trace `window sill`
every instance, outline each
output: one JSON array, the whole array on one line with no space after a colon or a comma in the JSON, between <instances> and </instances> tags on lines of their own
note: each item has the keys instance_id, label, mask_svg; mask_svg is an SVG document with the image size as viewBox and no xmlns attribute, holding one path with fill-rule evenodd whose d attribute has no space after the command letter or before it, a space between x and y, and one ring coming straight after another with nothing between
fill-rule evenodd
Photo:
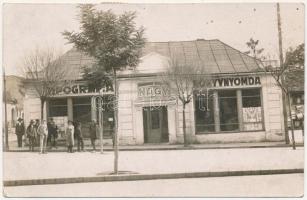
<instances>
[{"instance_id":1,"label":"window sill","mask_svg":"<svg viewBox=\"0 0 307 200\"><path fill-rule=\"evenodd\" d=\"M262 130L258 130L242 131L237 130L239 131L229 131L213 132L196 132L195 135L199 135L214 134L226 134L230 133L228 134L235 133L241 133L256 132L261 132L265 131L263 128Z\"/></svg>"}]
</instances>

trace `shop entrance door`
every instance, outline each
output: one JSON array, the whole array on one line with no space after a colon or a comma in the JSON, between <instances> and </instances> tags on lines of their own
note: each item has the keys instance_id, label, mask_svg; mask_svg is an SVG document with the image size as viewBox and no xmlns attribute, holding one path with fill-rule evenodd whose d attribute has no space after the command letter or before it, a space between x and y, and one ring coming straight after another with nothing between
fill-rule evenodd
<instances>
[{"instance_id":1,"label":"shop entrance door","mask_svg":"<svg viewBox=\"0 0 307 200\"><path fill-rule=\"evenodd\" d=\"M143 116L144 136L144 142L147 143L160 143L167 142L169 141L168 136L168 127L167 108L166 106L162 106L158 108L156 107L144 107L143 110Z\"/></svg>"}]
</instances>

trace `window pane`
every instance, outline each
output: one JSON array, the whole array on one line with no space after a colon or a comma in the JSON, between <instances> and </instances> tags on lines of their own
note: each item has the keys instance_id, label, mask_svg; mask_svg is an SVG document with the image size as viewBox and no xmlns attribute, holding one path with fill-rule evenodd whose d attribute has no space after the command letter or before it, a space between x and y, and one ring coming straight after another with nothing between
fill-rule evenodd
<instances>
[{"instance_id":1,"label":"window pane","mask_svg":"<svg viewBox=\"0 0 307 200\"><path fill-rule=\"evenodd\" d=\"M103 116L103 132L104 138L111 138L114 132L114 114L113 105L114 95L104 95L103 98L103 112L102 110ZM99 105L97 100L96 102L96 113L97 119L98 121L99 109L98 111Z\"/></svg>"},{"instance_id":2,"label":"window pane","mask_svg":"<svg viewBox=\"0 0 307 200\"><path fill-rule=\"evenodd\" d=\"M151 113L151 117L152 127L150 128L155 129L161 128L160 127L160 121L159 114L159 110L152 110Z\"/></svg>"},{"instance_id":3,"label":"window pane","mask_svg":"<svg viewBox=\"0 0 307 200\"><path fill-rule=\"evenodd\" d=\"M236 90L224 90L218 92L219 98L220 118L220 127L221 131L238 131L239 129L238 119L237 104Z\"/></svg>"},{"instance_id":4,"label":"window pane","mask_svg":"<svg viewBox=\"0 0 307 200\"><path fill-rule=\"evenodd\" d=\"M213 93L211 90L209 93L209 99L208 97L207 99L208 95L204 94L198 95L200 94L195 94L194 98L195 100L195 108L196 128L196 132L200 133L201 132L213 132L215 131L214 120L213 100Z\"/></svg>"},{"instance_id":5,"label":"window pane","mask_svg":"<svg viewBox=\"0 0 307 200\"><path fill-rule=\"evenodd\" d=\"M56 117L63 116L67 116L67 100L66 98L62 98L60 99L50 99L49 102L49 117Z\"/></svg>"},{"instance_id":6,"label":"window pane","mask_svg":"<svg viewBox=\"0 0 307 200\"><path fill-rule=\"evenodd\" d=\"M76 105L91 105L91 101L90 97L82 97L80 98L73 98L73 104Z\"/></svg>"},{"instance_id":7,"label":"window pane","mask_svg":"<svg viewBox=\"0 0 307 200\"><path fill-rule=\"evenodd\" d=\"M260 89L246 89L242 90L243 118L243 125L244 131L248 131L261 130L263 129L262 120L262 111L261 102Z\"/></svg>"}]
</instances>

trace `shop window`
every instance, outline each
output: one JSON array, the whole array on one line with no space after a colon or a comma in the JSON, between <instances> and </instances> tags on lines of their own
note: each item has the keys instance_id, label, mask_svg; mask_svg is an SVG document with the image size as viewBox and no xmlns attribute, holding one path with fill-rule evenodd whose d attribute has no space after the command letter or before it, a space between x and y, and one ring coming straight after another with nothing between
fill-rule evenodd
<instances>
[{"instance_id":1,"label":"shop window","mask_svg":"<svg viewBox=\"0 0 307 200\"><path fill-rule=\"evenodd\" d=\"M50 117L54 117L67 116L67 99L65 98L60 98L58 99L50 99L49 102L49 115Z\"/></svg>"},{"instance_id":2,"label":"shop window","mask_svg":"<svg viewBox=\"0 0 307 200\"><path fill-rule=\"evenodd\" d=\"M82 97L80 98L73 98L73 113L74 121L85 122L90 122L91 120L91 102L90 97Z\"/></svg>"},{"instance_id":3,"label":"shop window","mask_svg":"<svg viewBox=\"0 0 307 200\"><path fill-rule=\"evenodd\" d=\"M262 130L263 128L262 112L261 101L260 89L243 89L242 92L242 107L243 123L243 127L244 131L251 131Z\"/></svg>"},{"instance_id":4,"label":"shop window","mask_svg":"<svg viewBox=\"0 0 307 200\"><path fill-rule=\"evenodd\" d=\"M196 128L196 132L200 133L203 132L214 132L215 130L214 119L213 100L213 93L211 90L208 94L208 95L200 93L196 93L194 96L195 102L195 114Z\"/></svg>"},{"instance_id":5,"label":"shop window","mask_svg":"<svg viewBox=\"0 0 307 200\"><path fill-rule=\"evenodd\" d=\"M209 93L209 95L200 95L195 93L194 97L195 107L195 118L196 134L209 133L228 132L251 131L258 131L264 129L263 124L262 107L260 89L237 89L242 91L242 97L237 92L237 90L217 90L217 97L214 96L212 89ZM218 102L218 114L214 109L214 99L217 98ZM214 118L219 117L220 124L215 124ZM242 114L242 121L239 121L239 113ZM219 128L219 131L215 130L216 127ZM243 98L240 101L238 101L238 98ZM237 104L242 102L242 106ZM237 109L242 107L242 111ZM239 130L241 126L244 130Z\"/></svg>"},{"instance_id":6,"label":"shop window","mask_svg":"<svg viewBox=\"0 0 307 200\"><path fill-rule=\"evenodd\" d=\"M114 132L114 113L113 104L115 99L114 95L104 95L103 100L103 112L102 110L103 116L103 132L104 138L111 138ZM96 113L97 119L98 121L98 116L99 112L98 110L99 106L98 102L96 102Z\"/></svg>"},{"instance_id":7,"label":"shop window","mask_svg":"<svg viewBox=\"0 0 307 200\"><path fill-rule=\"evenodd\" d=\"M237 101L236 90L220 90L222 91L218 91L219 102L219 106L220 114L219 112L220 118L220 130L223 131L238 131L239 129L238 115L237 108Z\"/></svg>"}]
</instances>

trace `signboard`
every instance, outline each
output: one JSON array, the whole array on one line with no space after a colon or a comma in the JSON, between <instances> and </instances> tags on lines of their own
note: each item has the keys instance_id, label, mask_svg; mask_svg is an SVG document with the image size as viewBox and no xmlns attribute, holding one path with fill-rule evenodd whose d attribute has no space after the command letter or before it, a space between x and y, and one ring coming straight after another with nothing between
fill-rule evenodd
<instances>
[{"instance_id":1,"label":"signboard","mask_svg":"<svg viewBox=\"0 0 307 200\"><path fill-rule=\"evenodd\" d=\"M222 78L214 79L213 82L213 86L216 87L226 87L241 86L239 87L246 86L252 86L261 85L260 77L258 76L243 76L241 77L232 77Z\"/></svg>"},{"instance_id":2,"label":"signboard","mask_svg":"<svg viewBox=\"0 0 307 200\"><path fill-rule=\"evenodd\" d=\"M83 84L73 84L71 85L67 85L62 87L52 88L52 94L55 95L61 95L78 94L95 93L99 93L100 89L94 88L92 88L87 85ZM113 87L106 87L102 89L105 95L106 94L113 94L114 92L112 88Z\"/></svg>"},{"instance_id":3,"label":"signboard","mask_svg":"<svg viewBox=\"0 0 307 200\"><path fill-rule=\"evenodd\" d=\"M138 87L138 96L139 98L154 97L169 97L170 95L170 90L168 88L164 87L161 85L143 85Z\"/></svg>"}]
</instances>

